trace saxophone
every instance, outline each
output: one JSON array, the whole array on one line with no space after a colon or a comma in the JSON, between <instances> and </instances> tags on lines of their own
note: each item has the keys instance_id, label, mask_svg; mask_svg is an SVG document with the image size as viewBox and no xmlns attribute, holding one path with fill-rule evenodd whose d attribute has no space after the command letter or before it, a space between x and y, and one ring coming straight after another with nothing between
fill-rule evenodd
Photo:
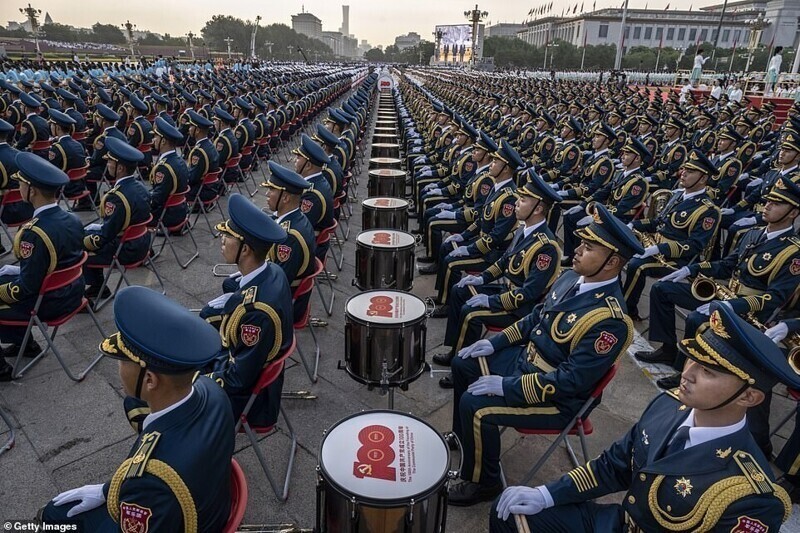
<instances>
[{"instance_id":1,"label":"saxophone","mask_svg":"<svg viewBox=\"0 0 800 533\"><path fill-rule=\"evenodd\" d=\"M633 233L645 248L659 244L656 239L651 234L642 232L633 228ZM652 257L664 267L672 270L676 270L675 266L670 264L662 254L657 254Z\"/></svg>"},{"instance_id":2,"label":"saxophone","mask_svg":"<svg viewBox=\"0 0 800 533\"><path fill-rule=\"evenodd\" d=\"M728 286L718 283L712 278L702 274L698 274L693 281L691 288L691 295L701 302L709 302L716 299L722 301L732 300L738 298L737 290L740 284L738 277L733 277ZM765 325L758 320L751 311L744 317L749 323L763 332L767 329Z\"/></svg>"}]
</instances>

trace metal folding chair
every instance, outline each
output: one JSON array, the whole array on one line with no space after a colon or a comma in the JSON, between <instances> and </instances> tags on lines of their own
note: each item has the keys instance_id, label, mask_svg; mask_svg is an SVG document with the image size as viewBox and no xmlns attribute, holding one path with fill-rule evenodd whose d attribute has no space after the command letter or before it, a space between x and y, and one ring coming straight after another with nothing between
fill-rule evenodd
<instances>
[{"instance_id":1,"label":"metal folding chair","mask_svg":"<svg viewBox=\"0 0 800 533\"><path fill-rule=\"evenodd\" d=\"M8 239L10 244L8 248L0 254L0 258L14 251L12 246L14 238L10 230L12 228L17 228L27 223L30 219L11 224L7 224L2 221L2 216L7 206L16 203L22 203L23 201L19 189L7 189L0 198L0 227Z\"/></svg>"},{"instance_id":2,"label":"metal folding chair","mask_svg":"<svg viewBox=\"0 0 800 533\"><path fill-rule=\"evenodd\" d=\"M293 325L295 332L306 328L310 331L315 347L315 353L313 369L303 353L298 342L296 348L305 369L312 383L316 383L318 379L318 371L320 355L320 346L315 334L313 322L310 318L311 303L309 298L302 317L297 321ZM324 264L316 257L316 266L315 271L301 279L300 284L293 290L293 304L297 306L296 302L299 297L309 294L313 291L316 277L324 270Z\"/></svg>"},{"instance_id":3,"label":"metal folding chair","mask_svg":"<svg viewBox=\"0 0 800 533\"><path fill-rule=\"evenodd\" d=\"M201 185L194 200L190 213L196 211L194 221L190 224L194 228L202 214L213 237L218 237L219 233L210 222L209 213L215 208L219 210L223 220L226 218L221 202L220 187L220 177L223 170L219 170L208 173L202 177ZM207 190L213 191L213 196L207 200L202 200L202 193Z\"/></svg>"},{"instance_id":4,"label":"metal folding chair","mask_svg":"<svg viewBox=\"0 0 800 533\"><path fill-rule=\"evenodd\" d=\"M8 426L9 430L9 436L0 448L0 455L14 447L16 436L16 431L14 426L10 418L6 412L0 406L0 419Z\"/></svg>"},{"instance_id":5,"label":"metal folding chair","mask_svg":"<svg viewBox=\"0 0 800 533\"><path fill-rule=\"evenodd\" d=\"M168 245L181 268L186 269L193 260L199 257L199 249L192 232L192 228L189 222L189 211L187 206L187 211L186 218L177 224L168 227L164 222L164 217L169 208L177 207L183 204L187 204L186 196L189 191L189 187L178 193L172 194L168 197L163 210L159 218L156 228L162 232L163 240L158 251L153 255L151 259L155 259L163 252L164 248ZM193 245L193 251L188 259L184 262L181 261L174 243L170 234L172 232L181 232L181 236L188 235Z\"/></svg>"}]
</instances>

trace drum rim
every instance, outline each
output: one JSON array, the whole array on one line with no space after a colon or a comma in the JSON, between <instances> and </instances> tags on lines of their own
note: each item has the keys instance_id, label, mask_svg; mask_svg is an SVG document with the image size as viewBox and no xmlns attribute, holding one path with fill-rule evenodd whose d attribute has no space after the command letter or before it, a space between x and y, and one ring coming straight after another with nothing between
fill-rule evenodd
<instances>
[{"instance_id":1,"label":"drum rim","mask_svg":"<svg viewBox=\"0 0 800 533\"><path fill-rule=\"evenodd\" d=\"M345 319L349 318L364 325L373 327L390 328L402 328L415 323L418 321L425 321L427 316L424 312L422 316L402 322L390 323L375 323L369 322L364 319L355 316L348 311L348 304L353 299L372 292L394 292L410 296L419 300L427 310L425 302L423 299L409 292L395 289L370 289L359 293L350 297L345 303Z\"/></svg>"},{"instance_id":2,"label":"drum rim","mask_svg":"<svg viewBox=\"0 0 800 533\"><path fill-rule=\"evenodd\" d=\"M372 228L370 229L361 231L356 237L356 245L376 250L382 250L403 251L410 248L412 250L416 249L416 241L414 237L411 233L402 230L391 228ZM363 233L376 232L378 231L385 231L387 232L392 231L404 234L408 236L412 239L412 243L402 246L379 246L361 242L359 238Z\"/></svg>"},{"instance_id":3,"label":"drum rim","mask_svg":"<svg viewBox=\"0 0 800 533\"><path fill-rule=\"evenodd\" d=\"M375 168L371 169L368 169L368 176L373 176L373 171L382 171L387 170L399 172L401 174L391 175L386 176L378 174L374 174L375 177L382 178L391 178L393 179L404 178L407 176L407 172L401 169L391 168Z\"/></svg>"},{"instance_id":4,"label":"drum rim","mask_svg":"<svg viewBox=\"0 0 800 533\"><path fill-rule=\"evenodd\" d=\"M362 202L362 206L371 209L381 209L392 210L407 209L409 205L409 201L403 198L396 197L382 196L378 196L374 197L365 198ZM372 200L377 200L380 199L384 199L397 200L405 202L405 205L395 206L379 206L366 204L367 201Z\"/></svg>"},{"instance_id":5,"label":"drum rim","mask_svg":"<svg viewBox=\"0 0 800 533\"><path fill-rule=\"evenodd\" d=\"M325 431L318 450L317 465L321 475L322 481L332 487L337 493L346 498L355 498L357 503L364 503L372 507L385 508L395 508L399 506L407 506L412 498L417 503L427 499L441 489L447 481L451 458L451 452L443 436L429 423L417 416L409 412L385 409L367 410L353 413L337 421ZM441 441L446 453L447 463L442 475L434 485L422 492L411 496L405 500L400 499L392 500L379 500L364 496L352 494L337 483L326 469L321 459L323 446L331 432L339 425L352 418L366 414L374 414L372 413L398 414L412 418L420 422L432 430Z\"/></svg>"},{"instance_id":6,"label":"drum rim","mask_svg":"<svg viewBox=\"0 0 800 533\"><path fill-rule=\"evenodd\" d=\"M396 162L398 164L402 162L401 158L390 157L386 157L380 156L382 157L372 157L368 160L371 162L376 160L391 160L392 163ZM388 163L388 161L384 162ZM370 169L368 170L372 170L374 169Z\"/></svg>"}]
</instances>

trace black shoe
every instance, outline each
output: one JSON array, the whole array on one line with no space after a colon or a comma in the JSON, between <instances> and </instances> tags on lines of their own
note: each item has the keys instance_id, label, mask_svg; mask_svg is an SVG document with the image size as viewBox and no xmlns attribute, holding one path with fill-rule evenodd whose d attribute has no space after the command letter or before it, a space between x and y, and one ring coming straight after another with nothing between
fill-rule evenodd
<instances>
[{"instance_id":1,"label":"black shoe","mask_svg":"<svg viewBox=\"0 0 800 533\"><path fill-rule=\"evenodd\" d=\"M432 357L432 361L437 364L443 366L450 366L455 354L453 350L449 350L448 352L436 354Z\"/></svg>"},{"instance_id":2,"label":"black shoe","mask_svg":"<svg viewBox=\"0 0 800 533\"><path fill-rule=\"evenodd\" d=\"M440 378L439 382L439 386L444 389L452 389L455 387L454 386L451 375L448 375L441 378Z\"/></svg>"},{"instance_id":3,"label":"black shoe","mask_svg":"<svg viewBox=\"0 0 800 533\"><path fill-rule=\"evenodd\" d=\"M680 386L681 376L681 372L677 372L670 376L663 378L659 379L656 383L658 387L665 390L669 390L677 388Z\"/></svg>"},{"instance_id":4,"label":"black shoe","mask_svg":"<svg viewBox=\"0 0 800 533\"><path fill-rule=\"evenodd\" d=\"M0 360L0 376L0 382L7 382L12 381L13 367L5 362Z\"/></svg>"},{"instance_id":5,"label":"black shoe","mask_svg":"<svg viewBox=\"0 0 800 533\"><path fill-rule=\"evenodd\" d=\"M419 267L418 269L419 273L423 275L436 274L438 271L438 264L436 263L431 263L430 265L423 267Z\"/></svg>"},{"instance_id":6,"label":"black shoe","mask_svg":"<svg viewBox=\"0 0 800 533\"><path fill-rule=\"evenodd\" d=\"M571 267L572 265L572 258L570 257L563 257L560 263L561 267Z\"/></svg>"},{"instance_id":7,"label":"black shoe","mask_svg":"<svg viewBox=\"0 0 800 533\"><path fill-rule=\"evenodd\" d=\"M451 451L455 451L459 450L458 440L456 436L453 432L446 432L443 436L448 447Z\"/></svg>"},{"instance_id":8,"label":"black shoe","mask_svg":"<svg viewBox=\"0 0 800 533\"><path fill-rule=\"evenodd\" d=\"M492 501L503 491L503 487L501 483L489 486L480 485L480 484L468 481L462 481L461 483L450 489L448 497L448 504L455 506L471 506L481 502Z\"/></svg>"},{"instance_id":9,"label":"black shoe","mask_svg":"<svg viewBox=\"0 0 800 533\"><path fill-rule=\"evenodd\" d=\"M424 256L416 258L418 263L428 264L436 262L437 259L433 257L429 256Z\"/></svg>"},{"instance_id":10,"label":"black shoe","mask_svg":"<svg viewBox=\"0 0 800 533\"><path fill-rule=\"evenodd\" d=\"M676 357L676 353L672 351L666 351L663 346L651 352L645 351L637 351L634 355L638 360L645 363L657 364L663 364L672 365Z\"/></svg>"},{"instance_id":11,"label":"black shoe","mask_svg":"<svg viewBox=\"0 0 800 533\"><path fill-rule=\"evenodd\" d=\"M101 296L100 291L100 286L89 286L85 291L85 297L89 299L95 299L99 298L103 299L107 298L111 296L111 292L108 287L104 287L102 294Z\"/></svg>"},{"instance_id":12,"label":"black shoe","mask_svg":"<svg viewBox=\"0 0 800 533\"><path fill-rule=\"evenodd\" d=\"M41 349L37 342L31 339L29 340L25 350L23 353L23 357L30 358L36 357L41 351ZM16 358L19 353L20 345L12 344L2 349L0 353L3 358Z\"/></svg>"},{"instance_id":13,"label":"black shoe","mask_svg":"<svg viewBox=\"0 0 800 533\"><path fill-rule=\"evenodd\" d=\"M447 318L449 313L447 305L441 305L436 307L434 311L431 313L430 318Z\"/></svg>"}]
</instances>

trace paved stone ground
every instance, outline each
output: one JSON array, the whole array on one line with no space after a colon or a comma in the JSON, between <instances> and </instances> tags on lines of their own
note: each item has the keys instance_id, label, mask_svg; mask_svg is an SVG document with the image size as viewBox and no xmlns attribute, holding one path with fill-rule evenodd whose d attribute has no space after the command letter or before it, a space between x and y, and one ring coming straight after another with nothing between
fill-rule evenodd
<instances>
[{"instance_id":1,"label":"paved stone ground","mask_svg":"<svg viewBox=\"0 0 800 533\"><path fill-rule=\"evenodd\" d=\"M11 414L17 433L16 446L0 458L0 520L33 518L38 509L59 492L82 484L106 482L126 455L135 438L123 414L121 392L116 364L103 360L82 383L71 383L52 356L46 358L19 381L0 384L0 406ZM360 202L366 195L366 165L360 177L359 200L353 203L350 238L344 245L344 266L335 285L336 296L333 317L326 317L317 295L313 297L313 315L328 320L328 326L317 330L322 350L319 382L311 385L301 365L291 361L286 371L285 390L310 389L317 400L284 400L284 406L299 439L288 503L277 502L245 437L237 437L236 459L245 471L250 491L245 523L291 522L310 529L314 523L317 454L324 430L351 413L387 406L387 398L355 382L336 366L344 353L344 303L358 291L353 287L355 238L360 226ZM663 367L640 368L630 356L625 356L617 376L605 393L602 404L591 414L596 432L587 439L591 455L597 454L626 431L657 392L651 380L664 373ZM169 254L159 258L156 264L166 283L168 296L193 309L219 295L221 280L213 277L210 269L220 259L218 242L200 224L195 231L202 255L183 271ZM451 429L451 392L440 389L436 379L425 374L405 392L397 391L395 408L420 416L442 432ZM87 316L80 315L58 333L57 343L71 368L85 366L95 355L101 336ZM552 441L548 438L523 438L510 430L503 435L503 460L510 483L517 481ZM449 508L448 530L486 531L489 503L467 509ZM277 433L263 438L260 444L275 472L284 473L289 442L284 424ZM532 482L539 483L553 479L571 467L564 449L556 451ZM441 344L446 320L428 319L428 355L434 353ZM782 419L793 406L780 389L773 403L773 422ZM416 276L413 293L423 297L433 294L433 276ZM155 277L147 270L130 272L134 283L156 287ZM103 327L113 332L112 308L108 305L98 315ZM299 332L298 341L308 354L313 352L309 332ZM794 425L790 422L774 437L777 451ZM797 513L783 531L800 531ZM630 352L647 342L639 336ZM254 199L262 207L266 202L262 193ZM640 308L646 314L648 301L644 298ZM606 497L606 501L620 501L618 495ZM1 443L8 435L0 432Z\"/></svg>"}]
</instances>

